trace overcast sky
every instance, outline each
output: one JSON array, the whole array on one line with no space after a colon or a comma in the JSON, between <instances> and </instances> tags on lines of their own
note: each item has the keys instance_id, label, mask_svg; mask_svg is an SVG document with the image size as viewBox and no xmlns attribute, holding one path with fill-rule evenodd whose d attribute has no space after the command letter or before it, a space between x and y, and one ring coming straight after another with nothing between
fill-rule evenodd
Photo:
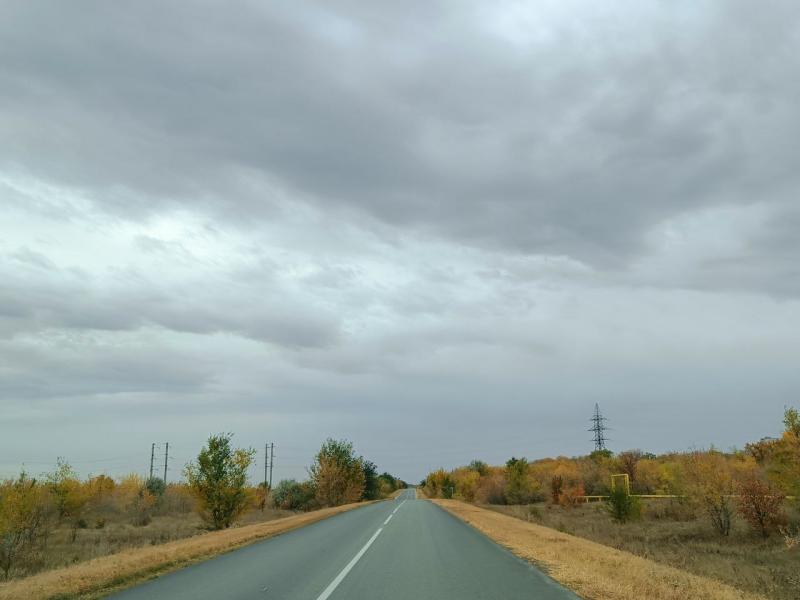
<instances>
[{"instance_id":1,"label":"overcast sky","mask_svg":"<svg viewBox=\"0 0 800 600\"><path fill-rule=\"evenodd\" d=\"M21 465L38 474L63 455L82 473L145 471L152 442L172 444L171 479L212 432L232 431L238 444L261 449L265 440L276 443L275 477L301 476L324 437L347 437L381 468L415 482L432 468L456 466L477 457L496 463L516 456L578 455L592 450L588 419L597 401L610 422L611 449L678 450L713 444L726 448L778 433L784 404L798 403L800 332L800 8L794 0L757 3L747 0L452 2L78 2L6 1L0 13L0 475L12 475Z\"/></svg>"}]
</instances>

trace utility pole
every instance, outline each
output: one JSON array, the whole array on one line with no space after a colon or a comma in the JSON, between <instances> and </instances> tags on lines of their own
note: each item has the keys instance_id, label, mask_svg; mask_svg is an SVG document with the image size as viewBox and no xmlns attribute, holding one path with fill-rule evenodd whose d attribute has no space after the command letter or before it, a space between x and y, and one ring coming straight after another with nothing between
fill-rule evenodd
<instances>
[{"instance_id":1,"label":"utility pole","mask_svg":"<svg viewBox=\"0 0 800 600\"><path fill-rule=\"evenodd\" d=\"M273 488L272 487L272 477L274 462L274 443L270 443L270 457L269 480L269 489Z\"/></svg>"},{"instance_id":2,"label":"utility pole","mask_svg":"<svg viewBox=\"0 0 800 600\"><path fill-rule=\"evenodd\" d=\"M149 480L153 479L154 464L155 448L155 443L152 443L151 446L150 471L149 469Z\"/></svg>"},{"instance_id":3,"label":"utility pole","mask_svg":"<svg viewBox=\"0 0 800 600\"><path fill-rule=\"evenodd\" d=\"M166 442L165 448L164 463L164 473L163 480L165 488L166 488L167 480L168 460L169 456L168 457L169 447L169 442Z\"/></svg>"},{"instance_id":4,"label":"utility pole","mask_svg":"<svg viewBox=\"0 0 800 600\"><path fill-rule=\"evenodd\" d=\"M268 477L269 455L269 444L265 442L265 452L264 475L264 488L266 493L268 485Z\"/></svg>"},{"instance_id":5,"label":"utility pole","mask_svg":"<svg viewBox=\"0 0 800 600\"><path fill-rule=\"evenodd\" d=\"M606 450L605 444L607 440L604 432L608 429L605 425L606 418L602 416L599 408L599 404L596 403L594 413L590 420L592 427L588 430L594 434L593 439L595 447L595 451L601 451Z\"/></svg>"}]
</instances>

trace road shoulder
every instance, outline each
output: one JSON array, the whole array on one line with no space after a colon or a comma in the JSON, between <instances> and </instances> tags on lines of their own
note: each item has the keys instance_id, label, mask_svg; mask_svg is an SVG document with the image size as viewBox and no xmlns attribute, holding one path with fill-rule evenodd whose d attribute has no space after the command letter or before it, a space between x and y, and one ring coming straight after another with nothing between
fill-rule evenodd
<instances>
[{"instance_id":1,"label":"road shoulder","mask_svg":"<svg viewBox=\"0 0 800 600\"><path fill-rule=\"evenodd\" d=\"M711 579L701 577L581 538L458 501L437 499L431 501L477 529L518 556L533 563L544 570L555 580L586 598L602 598L606 600L683 600L692 599L725 600L767 600L762 596L746 593Z\"/></svg>"}]
</instances>

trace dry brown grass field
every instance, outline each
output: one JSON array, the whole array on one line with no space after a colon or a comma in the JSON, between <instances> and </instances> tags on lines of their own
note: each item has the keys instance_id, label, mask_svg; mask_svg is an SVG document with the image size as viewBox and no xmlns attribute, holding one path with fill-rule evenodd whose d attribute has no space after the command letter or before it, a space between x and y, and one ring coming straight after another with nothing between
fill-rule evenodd
<instances>
[{"instance_id":1,"label":"dry brown grass field","mask_svg":"<svg viewBox=\"0 0 800 600\"><path fill-rule=\"evenodd\" d=\"M154 538L143 546L134 547L74 565L51 570L29 577L0 584L0 600L93 599L143 580L186 565L320 520L365 504L357 503L292 515L284 518L277 518L277 514L265 515L270 521L258 523L259 516L252 512L245 521L251 520L251 524L219 531L207 532L184 539L159 544ZM153 533L170 528L167 522L153 529ZM145 540L147 534L138 534L141 542ZM184 531L196 531L185 527Z\"/></svg>"},{"instance_id":2,"label":"dry brown grass field","mask_svg":"<svg viewBox=\"0 0 800 600\"><path fill-rule=\"evenodd\" d=\"M207 527L195 512L151 517L152 521L144 526L134 526L125 515L105 516L103 528L97 528L97 519L87 519L87 528L76 529L73 541L73 528L66 523L56 527L49 534L46 545L36 552L36 558L27 565L26 574L30 574L68 566L130 549L152 546L207 533ZM272 509L259 510L255 509L243 514L238 525L247 525L274 520L295 514L291 511Z\"/></svg>"},{"instance_id":3,"label":"dry brown grass field","mask_svg":"<svg viewBox=\"0 0 800 600\"><path fill-rule=\"evenodd\" d=\"M753 592L740 590L710 578L700 576L573 535L506 515L496 510L490 510L454 500L438 500L433 501L518 555L542 568L554 578L587 600L763 600L766 596Z\"/></svg>"},{"instance_id":4,"label":"dry brown grass field","mask_svg":"<svg viewBox=\"0 0 800 600\"><path fill-rule=\"evenodd\" d=\"M788 548L782 537L776 534L764 541L739 519L735 521L730 536L722 537L713 531L705 518L695 516L674 501L660 499L645 501L643 518L624 524L614 524L599 503L582 505L572 508L542 503L525 506L481 505L487 509L583 538L706 578L716 580L737 588L779 600L797 600L800 596L800 547Z\"/></svg>"}]
</instances>

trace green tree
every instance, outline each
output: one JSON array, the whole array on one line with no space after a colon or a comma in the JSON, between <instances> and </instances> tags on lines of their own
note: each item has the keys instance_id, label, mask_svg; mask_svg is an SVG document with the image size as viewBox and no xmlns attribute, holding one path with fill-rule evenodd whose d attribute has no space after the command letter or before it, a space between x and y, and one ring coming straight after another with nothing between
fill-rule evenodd
<instances>
[{"instance_id":1,"label":"green tree","mask_svg":"<svg viewBox=\"0 0 800 600\"><path fill-rule=\"evenodd\" d=\"M467 468L478 473L481 476L486 476L489 472L489 466L483 461L477 459L470 462Z\"/></svg>"},{"instance_id":2,"label":"green tree","mask_svg":"<svg viewBox=\"0 0 800 600\"><path fill-rule=\"evenodd\" d=\"M319 503L324 506L335 506L360 500L364 491L365 483L365 475L363 465L363 458L355 456L352 443L348 441L328 439L322 446L309 470L311 481L316 491L316 497Z\"/></svg>"},{"instance_id":3,"label":"green tree","mask_svg":"<svg viewBox=\"0 0 800 600\"><path fill-rule=\"evenodd\" d=\"M166 486L162 478L154 477L149 479L145 483L145 487L150 494L156 498L161 498L164 494L166 490Z\"/></svg>"},{"instance_id":4,"label":"green tree","mask_svg":"<svg viewBox=\"0 0 800 600\"><path fill-rule=\"evenodd\" d=\"M784 424L786 433L792 435L797 438L800 438L800 411L792 407L786 407L784 414Z\"/></svg>"},{"instance_id":5,"label":"green tree","mask_svg":"<svg viewBox=\"0 0 800 600\"><path fill-rule=\"evenodd\" d=\"M531 498L531 483L528 474L528 464L527 459L513 457L506 462L506 499L509 504L525 504L529 502Z\"/></svg>"},{"instance_id":6,"label":"green tree","mask_svg":"<svg viewBox=\"0 0 800 600\"><path fill-rule=\"evenodd\" d=\"M255 455L255 449L232 449L231 444L232 434L228 433L209 437L207 444L200 452L196 460L186 466L185 473L188 482L199 501L199 511L202 518L214 529L228 528L245 509L248 499L246 490L247 480L247 470L251 464Z\"/></svg>"},{"instance_id":7,"label":"green tree","mask_svg":"<svg viewBox=\"0 0 800 600\"><path fill-rule=\"evenodd\" d=\"M364 476L364 489L362 495L362 500L374 500L380 498L380 482L377 473L377 466L370 461L362 458L362 468Z\"/></svg>"}]
</instances>

